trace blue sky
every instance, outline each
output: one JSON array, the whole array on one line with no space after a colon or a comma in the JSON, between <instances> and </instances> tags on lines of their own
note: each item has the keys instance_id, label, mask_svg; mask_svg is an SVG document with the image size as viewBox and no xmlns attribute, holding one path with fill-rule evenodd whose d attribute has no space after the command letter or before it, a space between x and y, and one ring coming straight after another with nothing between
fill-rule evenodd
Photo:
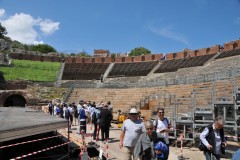
<instances>
[{"instance_id":1,"label":"blue sky","mask_svg":"<svg viewBox=\"0 0 240 160\"><path fill-rule=\"evenodd\" d=\"M226 42L239 39L240 37L240 0L143 0L0 0L0 22L8 31L8 36L15 40L28 44L35 43L45 43L51 45L59 52L79 52L83 50L92 55L95 49L101 49L108 50L112 53L126 53L137 47L145 47L155 54L162 53L180 52L187 48L193 50L201 48L205 48L217 44L222 45Z\"/></svg>"}]
</instances>

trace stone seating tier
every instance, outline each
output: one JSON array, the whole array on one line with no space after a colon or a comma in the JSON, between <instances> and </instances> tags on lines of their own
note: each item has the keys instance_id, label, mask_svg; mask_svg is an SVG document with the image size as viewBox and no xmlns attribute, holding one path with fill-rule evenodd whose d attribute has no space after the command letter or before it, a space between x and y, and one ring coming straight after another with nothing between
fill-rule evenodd
<instances>
[{"instance_id":1,"label":"stone seating tier","mask_svg":"<svg viewBox=\"0 0 240 160\"><path fill-rule=\"evenodd\" d=\"M81 99L86 101L90 100L98 103L102 100L105 104L107 101L111 101L113 105L115 111L120 110L124 111L128 111L131 107L136 105L136 103L145 102L143 106L146 110L151 110L156 109L156 106L164 106L173 107L174 105L173 94L177 99L178 106L177 112L181 113L185 110L184 112L192 110L192 105L191 98L195 90L196 95L195 99L196 107L211 107L212 98L218 99L225 98L231 99L233 90L232 82L232 78L227 80L219 80L214 83L208 82L195 84L177 85L163 86L159 87L139 88L112 89L110 88L106 89L106 88L91 89L83 88L74 88L67 101L70 102L77 102ZM240 83L240 78L236 78L235 82L239 87ZM215 92L213 97L212 93L213 88ZM172 95L172 100L167 99ZM157 99L152 97L156 96L160 97Z\"/></svg>"}]
</instances>

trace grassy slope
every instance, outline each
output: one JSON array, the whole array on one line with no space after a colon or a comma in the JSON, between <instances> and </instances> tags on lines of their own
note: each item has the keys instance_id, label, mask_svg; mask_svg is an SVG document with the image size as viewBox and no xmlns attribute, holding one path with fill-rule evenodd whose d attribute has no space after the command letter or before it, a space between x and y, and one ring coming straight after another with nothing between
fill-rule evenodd
<instances>
[{"instance_id":1,"label":"grassy slope","mask_svg":"<svg viewBox=\"0 0 240 160\"><path fill-rule=\"evenodd\" d=\"M56 77L59 71L61 63L57 62L42 62L38 61L20 60L13 60L13 67L0 67L0 71L4 73L3 75L6 81L7 80L22 80L41 81L52 82L56 80Z\"/></svg>"}]
</instances>

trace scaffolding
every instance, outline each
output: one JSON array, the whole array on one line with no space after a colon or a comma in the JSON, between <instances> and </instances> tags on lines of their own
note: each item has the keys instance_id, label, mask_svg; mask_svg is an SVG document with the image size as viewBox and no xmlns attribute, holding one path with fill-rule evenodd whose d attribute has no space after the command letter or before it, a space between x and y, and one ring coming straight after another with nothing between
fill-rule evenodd
<instances>
[{"instance_id":1,"label":"scaffolding","mask_svg":"<svg viewBox=\"0 0 240 160\"><path fill-rule=\"evenodd\" d=\"M156 119L156 110L158 106L165 108L165 115L170 121L174 129L172 138L177 139L180 133L184 135L184 139L193 141L194 144L197 137L198 138L201 132L208 124L213 123L214 118L218 116L222 116L225 121L224 127L227 137L235 137L231 140L237 141L239 140L240 128L240 89L236 81L236 77L232 77L226 80L218 81L213 81L202 85L202 86L192 90L190 97L178 97L174 94L165 93L163 92L152 95L148 99L155 99L156 103L156 107L152 107L152 119Z\"/></svg>"}]
</instances>

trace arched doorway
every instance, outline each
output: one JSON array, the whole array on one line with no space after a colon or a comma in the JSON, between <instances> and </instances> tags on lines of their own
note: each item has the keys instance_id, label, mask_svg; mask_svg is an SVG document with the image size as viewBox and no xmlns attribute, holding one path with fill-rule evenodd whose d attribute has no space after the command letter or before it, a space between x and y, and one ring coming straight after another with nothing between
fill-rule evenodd
<instances>
[{"instance_id":1,"label":"arched doorway","mask_svg":"<svg viewBox=\"0 0 240 160\"><path fill-rule=\"evenodd\" d=\"M4 103L4 107L16 106L21 107L25 107L26 101L26 100L23 96L19 95L15 94L17 95L12 95L7 98L6 99Z\"/></svg>"}]
</instances>

